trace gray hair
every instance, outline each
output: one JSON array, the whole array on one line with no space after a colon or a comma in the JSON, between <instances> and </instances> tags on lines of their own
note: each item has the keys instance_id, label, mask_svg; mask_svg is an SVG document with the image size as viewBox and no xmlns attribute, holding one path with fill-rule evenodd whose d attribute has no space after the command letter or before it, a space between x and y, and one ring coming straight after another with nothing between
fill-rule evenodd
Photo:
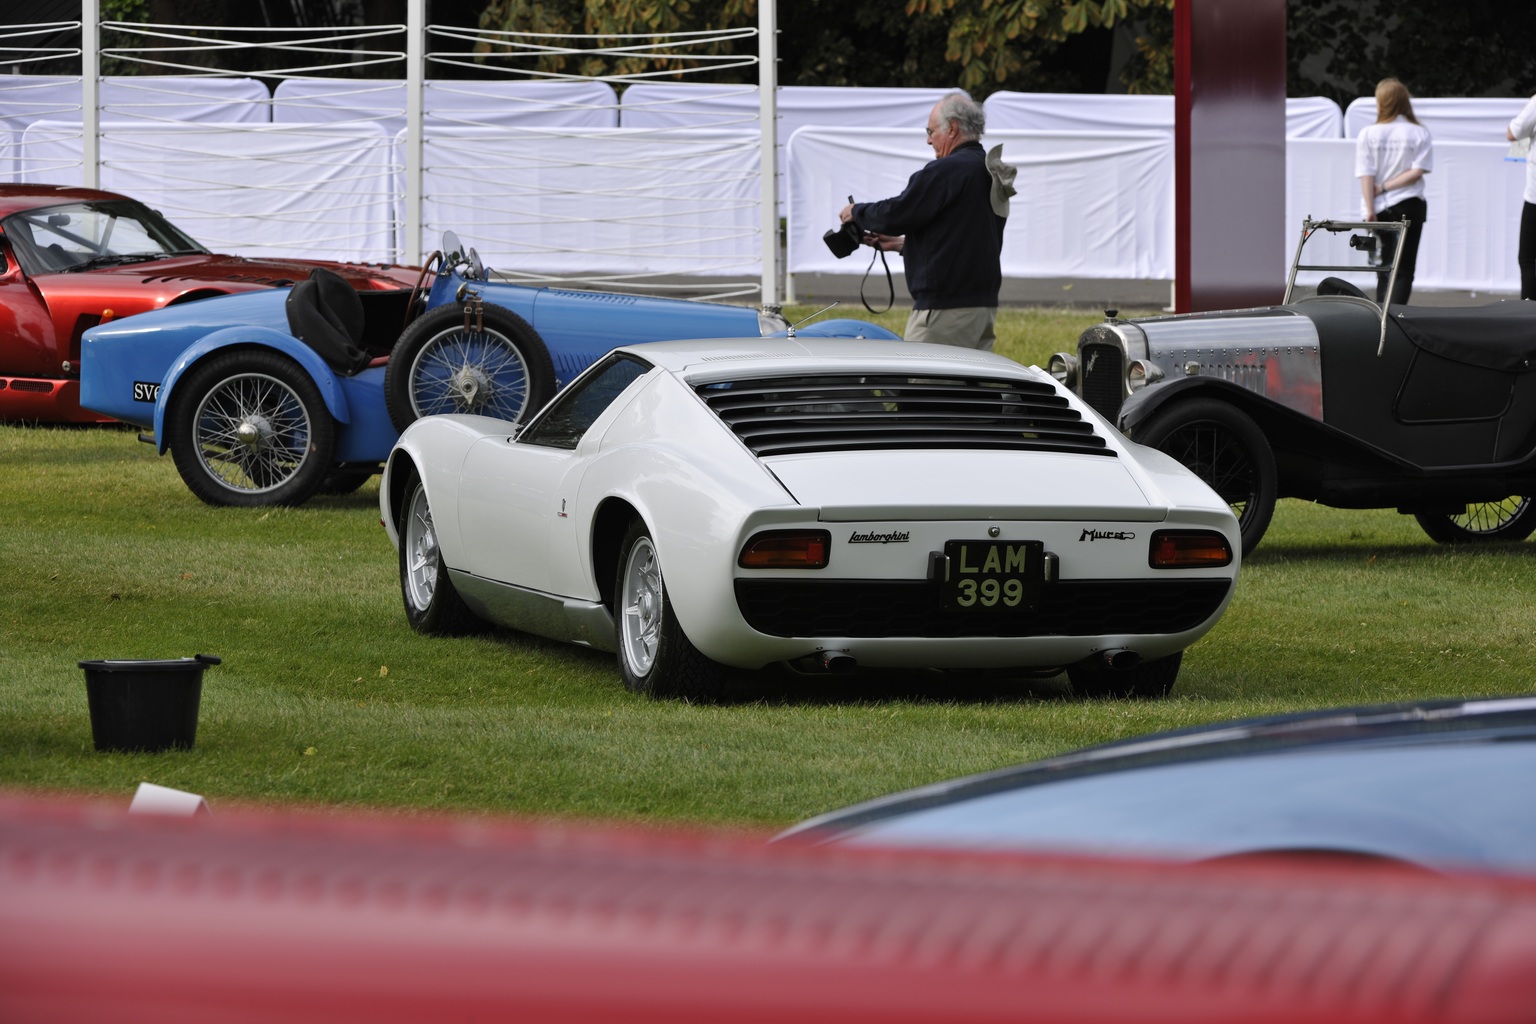
<instances>
[{"instance_id":1,"label":"gray hair","mask_svg":"<svg viewBox=\"0 0 1536 1024\"><path fill-rule=\"evenodd\" d=\"M955 91L944 96L939 103L938 114L941 124L956 123L961 136L971 140L979 139L985 130L985 114L983 108L966 93L962 91Z\"/></svg>"}]
</instances>

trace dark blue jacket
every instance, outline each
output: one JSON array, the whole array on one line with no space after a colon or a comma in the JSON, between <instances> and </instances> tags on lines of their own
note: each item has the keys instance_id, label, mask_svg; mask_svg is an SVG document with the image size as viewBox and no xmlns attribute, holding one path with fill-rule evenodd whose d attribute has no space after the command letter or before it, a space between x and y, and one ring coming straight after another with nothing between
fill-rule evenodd
<instances>
[{"instance_id":1,"label":"dark blue jacket","mask_svg":"<svg viewBox=\"0 0 1536 1024\"><path fill-rule=\"evenodd\" d=\"M1006 218L995 215L989 202L992 179L985 165L985 150L978 141L964 142L946 157L933 160L911 176L903 193L890 199L853 205L853 219L862 230L906 237L902 251L907 287L917 309L997 307L1001 281L1000 254Z\"/></svg>"}]
</instances>

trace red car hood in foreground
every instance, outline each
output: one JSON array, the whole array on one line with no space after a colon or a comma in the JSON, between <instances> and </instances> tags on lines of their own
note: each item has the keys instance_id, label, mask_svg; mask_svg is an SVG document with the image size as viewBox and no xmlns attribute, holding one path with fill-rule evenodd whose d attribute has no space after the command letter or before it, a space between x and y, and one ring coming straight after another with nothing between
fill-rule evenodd
<instances>
[{"instance_id":1,"label":"red car hood in foreground","mask_svg":"<svg viewBox=\"0 0 1536 1024\"><path fill-rule=\"evenodd\" d=\"M1006 1022L1486 1022L1528 1020L1536 1003L1536 881L1278 861L1199 866L763 844L761 837L690 836L510 822L233 813L185 819L130 818L119 808L0 795L0 1018L11 1024L193 1020L305 1022L467 1020L538 1022Z\"/></svg>"}]
</instances>

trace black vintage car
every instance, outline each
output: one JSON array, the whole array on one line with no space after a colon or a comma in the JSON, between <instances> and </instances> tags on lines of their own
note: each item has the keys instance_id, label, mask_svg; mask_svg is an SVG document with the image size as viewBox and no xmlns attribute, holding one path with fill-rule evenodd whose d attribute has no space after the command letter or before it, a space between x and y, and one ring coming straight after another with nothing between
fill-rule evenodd
<instances>
[{"instance_id":1,"label":"black vintage car","mask_svg":"<svg viewBox=\"0 0 1536 1024\"><path fill-rule=\"evenodd\" d=\"M1520 541L1536 527L1536 303L1513 300L1472 307L1380 306L1343 278L1324 277L1315 295L1295 299L1297 271L1364 271L1395 277L1395 259L1376 265L1301 263L1309 239L1346 235L1350 251L1370 251L1377 233L1401 229L1396 224L1306 220L1282 306L1130 319L1109 318L1081 334L1076 355L1057 353L1049 369L1133 439L1169 453L1212 485L1238 513L1245 554L1263 537L1279 497L1297 497L1340 508L1393 508L1414 516L1428 535L1439 542Z\"/></svg>"}]
</instances>

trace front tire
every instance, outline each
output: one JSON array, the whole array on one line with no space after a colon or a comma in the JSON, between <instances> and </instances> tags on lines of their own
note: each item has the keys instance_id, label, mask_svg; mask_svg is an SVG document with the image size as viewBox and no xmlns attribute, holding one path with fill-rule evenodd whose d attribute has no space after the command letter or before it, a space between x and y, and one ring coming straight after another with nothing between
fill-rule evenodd
<instances>
[{"instance_id":1,"label":"front tire","mask_svg":"<svg viewBox=\"0 0 1536 1024\"><path fill-rule=\"evenodd\" d=\"M1068 666L1067 673L1073 691L1083 698L1094 699L1130 698L1137 699L1161 699L1167 697L1174 685L1181 666L1183 651L1172 655L1141 663L1130 670L1115 670L1105 667L1096 659Z\"/></svg>"},{"instance_id":2,"label":"front tire","mask_svg":"<svg viewBox=\"0 0 1536 1024\"><path fill-rule=\"evenodd\" d=\"M614 592L614 617L617 649L622 678L627 690L657 698L676 697L691 701L706 702L718 700L722 692L724 669L700 653L685 635L676 618L664 582L655 545L644 523L634 520L627 531L621 547Z\"/></svg>"},{"instance_id":3,"label":"front tire","mask_svg":"<svg viewBox=\"0 0 1536 1024\"><path fill-rule=\"evenodd\" d=\"M1536 502L1530 496L1512 496L1498 502L1468 503L1461 514L1415 514L1415 519L1430 538L1443 544L1514 542L1525 541L1536 529Z\"/></svg>"},{"instance_id":4,"label":"front tire","mask_svg":"<svg viewBox=\"0 0 1536 1024\"><path fill-rule=\"evenodd\" d=\"M1230 505L1239 522L1243 556L1249 555L1271 523L1278 493L1278 473L1273 453L1262 431L1247 415L1227 403L1209 398L1190 398L1167 406L1136 431L1133 439L1168 454L1197 475Z\"/></svg>"},{"instance_id":5,"label":"front tire","mask_svg":"<svg viewBox=\"0 0 1536 1024\"><path fill-rule=\"evenodd\" d=\"M318 491L331 470L335 449L335 424L314 381L296 362L275 351L253 348L214 355L193 367L178 384L169 414L172 455L179 473L190 490L205 503L218 506L300 505Z\"/></svg>"},{"instance_id":6,"label":"front tire","mask_svg":"<svg viewBox=\"0 0 1536 1024\"><path fill-rule=\"evenodd\" d=\"M544 342L524 319L503 307L485 304L478 315L463 304L451 304L421 315L400 335L386 368L384 385L386 404L392 423L400 432L421 416L449 413L467 413L488 416L514 423L549 400L554 390L554 367Z\"/></svg>"},{"instance_id":7,"label":"front tire","mask_svg":"<svg viewBox=\"0 0 1536 1024\"><path fill-rule=\"evenodd\" d=\"M419 478L413 477L407 485L398 527L399 539L399 569L402 597L407 619L414 630L427 635L459 635L473 630L481 623L455 589L441 557L427 493Z\"/></svg>"}]
</instances>

